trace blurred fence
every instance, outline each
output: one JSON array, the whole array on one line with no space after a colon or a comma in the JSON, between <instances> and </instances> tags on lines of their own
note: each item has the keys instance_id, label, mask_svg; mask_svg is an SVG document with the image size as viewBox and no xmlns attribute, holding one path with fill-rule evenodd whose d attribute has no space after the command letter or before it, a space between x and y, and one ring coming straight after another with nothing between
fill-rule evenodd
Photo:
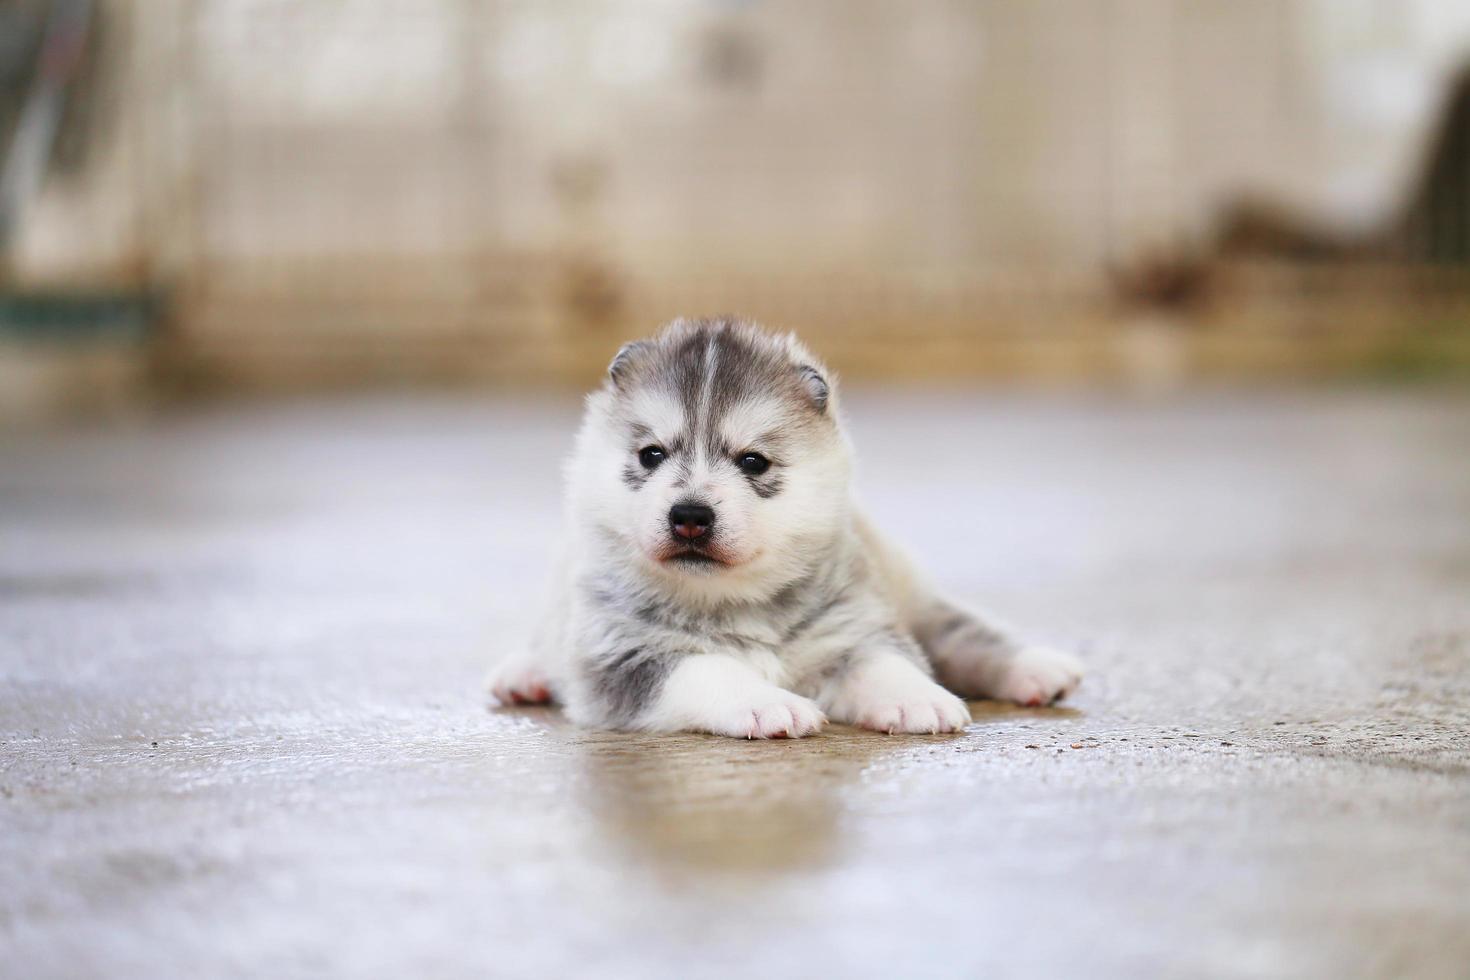
<instances>
[{"instance_id":1,"label":"blurred fence","mask_svg":"<svg viewBox=\"0 0 1470 980\"><path fill-rule=\"evenodd\" d=\"M1081 376L1118 371L1293 371L1361 362L1410 338L1430 353L1463 342L1470 232L1470 97L1455 130L1453 80L1470 38L1470 11L1452 0L1101 0L1097 2L806 0L647 0L639 3L382 0L115 0L101 4L100 78L82 95L99 103L88 166L50 179L9 250L13 281L51 285L110 283L161 289L170 299L164 366L179 375L241 383L339 380L582 377L594 372L620 339L680 313L736 311L802 330L853 373Z\"/></svg>"}]
</instances>

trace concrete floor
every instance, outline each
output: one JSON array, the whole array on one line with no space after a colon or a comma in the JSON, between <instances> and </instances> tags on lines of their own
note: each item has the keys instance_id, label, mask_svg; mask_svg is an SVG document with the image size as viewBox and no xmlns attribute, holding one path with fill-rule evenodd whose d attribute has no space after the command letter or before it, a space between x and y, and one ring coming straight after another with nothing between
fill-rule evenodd
<instances>
[{"instance_id":1,"label":"concrete floor","mask_svg":"<svg viewBox=\"0 0 1470 980\"><path fill-rule=\"evenodd\" d=\"M574 423L575 403L408 399L221 408L119 426L0 437L0 974L7 976L1003 976L1470 977L1470 398L1442 393L1194 395L1155 403L1091 397L858 394L849 399L866 500L944 584L1085 655L1093 673L1070 707L1030 711L977 703L972 727L959 737L887 737L838 728L806 741L763 743L582 733L548 709L486 710L479 684L491 656L520 642L557 520L557 465Z\"/></svg>"}]
</instances>

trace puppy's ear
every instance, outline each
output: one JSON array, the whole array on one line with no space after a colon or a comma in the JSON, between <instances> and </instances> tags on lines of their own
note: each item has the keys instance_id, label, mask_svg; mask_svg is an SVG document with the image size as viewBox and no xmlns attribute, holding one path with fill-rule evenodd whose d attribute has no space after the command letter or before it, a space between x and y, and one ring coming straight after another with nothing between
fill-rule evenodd
<instances>
[{"instance_id":1,"label":"puppy's ear","mask_svg":"<svg viewBox=\"0 0 1470 980\"><path fill-rule=\"evenodd\" d=\"M623 345L612 360L607 369L608 376L616 387L622 387L630 375L631 368L636 360L649 346L648 341L633 341Z\"/></svg>"},{"instance_id":2,"label":"puppy's ear","mask_svg":"<svg viewBox=\"0 0 1470 980\"><path fill-rule=\"evenodd\" d=\"M814 367L810 365L801 365L798 369L799 377L804 390L819 413L825 412L830 398L830 387L824 376Z\"/></svg>"}]
</instances>

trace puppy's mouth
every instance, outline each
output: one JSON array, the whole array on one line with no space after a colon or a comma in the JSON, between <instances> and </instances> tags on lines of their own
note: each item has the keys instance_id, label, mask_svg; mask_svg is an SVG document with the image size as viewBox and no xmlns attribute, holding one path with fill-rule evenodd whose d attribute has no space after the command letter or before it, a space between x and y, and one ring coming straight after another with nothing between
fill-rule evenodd
<instances>
[{"instance_id":1,"label":"puppy's mouth","mask_svg":"<svg viewBox=\"0 0 1470 980\"><path fill-rule=\"evenodd\" d=\"M658 560L662 565L692 570L708 569L713 570L726 567L730 564L727 560L708 549L693 547L671 549L658 555Z\"/></svg>"},{"instance_id":2,"label":"puppy's mouth","mask_svg":"<svg viewBox=\"0 0 1470 980\"><path fill-rule=\"evenodd\" d=\"M706 553L692 550L675 553L666 560L672 562L683 564L704 565L723 565L723 562Z\"/></svg>"}]
</instances>

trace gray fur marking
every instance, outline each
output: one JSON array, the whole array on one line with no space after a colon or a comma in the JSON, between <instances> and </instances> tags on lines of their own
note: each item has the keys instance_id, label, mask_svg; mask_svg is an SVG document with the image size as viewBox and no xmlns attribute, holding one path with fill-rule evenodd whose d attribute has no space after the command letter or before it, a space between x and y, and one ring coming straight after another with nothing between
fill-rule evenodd
<instances>
[{"instance_id":1,"label":"gray fur marking","mask_svg":"<svg viewBox=\"0 0 1470 980\"><path fill-rule=\"evenodd\" d=\"M720 447L713 444L718 424L738 403L765 393L790 399L793 407L814 404L819 412L826 406L827 384L815 370L807 366L795 371L781 352L757 343L741 333L739 322L730 317L693 321L687 334L671 349L659 352L657 364L651 364L649 373L677 398L687 417L695 422L697 444L708 454L732 453L746 447Z\"/></svg>"},{"instance_id":2,"label":"gray fur marking","mask_svg":"<svg viewBox=\"0 0 1470 980\"><path fill-rule=\"evenodd\" d=\"M651 475L651 471L647 470L639 462L635 461L625 465L621 475L623 483L634 491L641 489Z\"/></svg>"},{"instance_id":3,"label":"gray fur marking","mask_svg":"<svg viewBox=\"0 0 1470 980\"><path fill-rule=\"evenodd\" d=\"M789 642L807 631L842 602L843 596L839 594L834 594L816 604L798 620L786 628L783 635L783 641Z\"/></svg>"},{"instance_id":4,"label":"gray fur marking","mask_svg":"<svg viewBox=\"0 0 1470 980\"><path fill-rule=\"evenodd\" d=\"M768 470L767 473L749 478L750 484L754 492L763 499L770 499L779 493L784 487L784 482L780 475Z\"/></svg>"},{"instance_id":5,"label":"gray fur marking","mask_svg":"<svg viewBox=\"0 0 1470 980\"><path fill-rule=\"evenodd\" d=\"M672 667L668 657L647 653L643 647L634 647L603 661L593 661L587 668L593 691L603 707L607 722L616 727L632 726L657 697Z\"/></svg>"},{"instance_id":6,"label":"gray fur marking","mask_svg":"<svg viewBox=\"0 0 1470 980\"><path fill-rule=\"evenodd\" d=\"M932 657L940 659L954 651L956 647L964 647L983 651L992 649L997 655L1013 653L1013 644L1007 636L985 624L973 614L941 600L933 604L920 615L914 625L915 638Z\"/></svg>"}]
</instances>

